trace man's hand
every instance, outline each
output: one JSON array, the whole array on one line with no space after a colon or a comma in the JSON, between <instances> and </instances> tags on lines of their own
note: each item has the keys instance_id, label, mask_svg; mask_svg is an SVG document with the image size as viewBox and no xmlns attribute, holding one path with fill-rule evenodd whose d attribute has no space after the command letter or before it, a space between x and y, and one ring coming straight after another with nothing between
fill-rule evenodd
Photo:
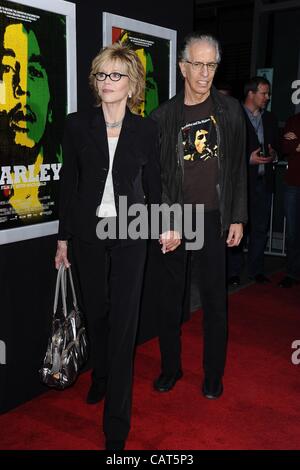
<instances>
[{"instance_id":1,"label":"man's hand","mask_svg":"<svg viewBox=\"0 0 300 470\"><path fill-rule=\"evenodd\" d=\"M228 246L229 247L233 247L238 246L243 236L243 224L241 223L235 223L230 225L229 230L228 236L226 242Z\"/></svg>"},{"instance_id":2,"label":"man's hand","mask_svg":"<svg viewBox=\"0 0 300 470\"><path fill-rule=\"evenodd\" d=\"M274 163L278 162L278 158L277 153L272 147L269 143L268 145L269 155L272 159L272 160Z\"/></svg>"},{"instance_id":3,"label":"man's hand","mask_svg":"<svg viewBox=\"0 0 300 470\"><path fill-rule=\"evenodd\" d=\"M293 132L286 132L288 133L284 134L284 139L287 140L296 140L298 139L297 135ZM296 152L300 152L300 143L299 143L296 148Z\"/></svg>"},{"instance_id":4,"label":"man's hand","mask_svg":"<svg viewBox=\"0 0 300 470\"><path fill-rule=\"evenodd\" d=\"M298 138L296 134L293 132L286 132L288 133L284 134L284 139L289 140L296 140Z\"/></svg>"},{"instance_id":5,"label":"man's hand","mask_svg":"<svg viewBox=\"0 0 300 470\"><path fill-rule=\"evenodd\" d=\"M61 241L58 241L57 244L57 249L55 259L55 265L56 269L60 269L59 268L62 263L67 269L70 265L70 262L68 261L67 254L67 247L68 249L67 241L63 241L65 240Z\"/></svg>"},{"instance_id":6,"label":"man's hand","mask_svg":"<svg viewBox=\"0 0 300 470\"><path fill-rule=\"evenodd\" d=\"M167 253L168 252L173 251L181 244L181 240L179 232L175 231L167 231L160 235L159 243L160 243L162 247L161 248L163 254Z\"/></svg>"},{"instance_id":7,"label":"man's hand","mask_svg":"<svg viewBox=\"0 0 300 470\"><path fill-rule=\"evenodd\" d=\"M253 165L265 164L270 163L273 159L275 157L271 156L265 157L260 155L261 150L262 149L258 148L251 153L250 158L250 164Z\"/></svg>"}]
</instances>

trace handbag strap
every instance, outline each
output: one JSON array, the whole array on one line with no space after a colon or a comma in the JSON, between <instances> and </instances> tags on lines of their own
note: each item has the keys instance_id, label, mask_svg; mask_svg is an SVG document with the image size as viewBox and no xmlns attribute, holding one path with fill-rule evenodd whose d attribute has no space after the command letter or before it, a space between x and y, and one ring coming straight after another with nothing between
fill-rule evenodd
<instances>
[{"instance_id":1,"label":"handbag strap","mask_svg":"<svg viewBox=\"0 0 300 470\"><path fill-rule=\"evenodd\" d=\"M62 300L64 317L67 318L68 314L67 305L67 271L69 274L69 279L71 286L72 293L73 299L73 305L76 312L77 308L77 303L74 286L71 270L70 265L68 268L64 268L62 272L61 281L61 286ZM72 327L73 339L75 342L77 335L77 329L75 316L73 311L70 315L69 317L71 326ZM66 342L66 338L65 336L65 340Z\"/></svg>"},{"instance_id":2,"label":"handbag strap","mask_svg":"<svg viewBox=\"0 0 300 470\"><path fill-rule=\"evenodd\" d=\"M70 265L68 269L67 267L68 274L69 272L69 277L72 293L73 301L73 305L76 310L77 306L77 300L74 286L72 274L71 268Z\"/></svg>"},{"instance_id":3,"label":"handbag strap","mask_svg":"<svg viewBox=\"0 0 300 470\"><path fill-rule=\"evenodd\" d=\"M55 315L57 311L58 301L61 285L61 280L64 269L64 265L62 264L61 264L57 273L56 285L55 292L54 302L53 311L54 315Z\"/></svg>"},{"instance_id":4,"label":"handbag strap","mask_svg":"<svg viewBox=\"0 0 300 470\"><path fill-rule=\"evenodd\" d=\"M57 275L55 293L53 312L55 316L57 311L59 295L61 291L63 311L65 318L67 317L67 279L66 270L69 274L69 279L71 287L74 308L77 309L77 300L74 285L71 269L71 267L67 268L62 264L61 264L58 271Z\"/></svg>"}]
</instances>

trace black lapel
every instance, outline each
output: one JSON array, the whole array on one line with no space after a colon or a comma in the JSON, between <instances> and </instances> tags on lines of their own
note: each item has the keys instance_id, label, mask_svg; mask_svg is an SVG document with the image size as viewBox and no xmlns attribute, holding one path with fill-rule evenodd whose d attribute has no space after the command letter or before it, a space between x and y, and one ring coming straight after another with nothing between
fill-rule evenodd
<instances>
[{"instance_id":1,"label":"black lapel","mask_svg":"<svg viewBox=\"0 0 300 470\"><path fill-rule=\"evenodd\" d=\"M109 168L109 154L107 134L103 112L101 107L95 110L91 117L90 126L89 128L91 137L95 143L96 147L100 151L98 162L103 161L104 157L106 167ZM128 151L130 149L133 142L134 134L134 116L126 106L126 111L120 134L114 159L113 167L118 166L118 162ZM94 154L97 155L97 150Z\"/></svg>"},{"instance_id":2,"label":"black lapel","mask_svg":"<svg viewBox=\"0 0 300 470\"><path fill-rule=\"evenodd\" d=\"M130 148L133 148L133 140L135 136L134 120L134 116L126 106L126 111L119 138L114 158L113 167L117 169L119 161L130 151Z\"/></svg>"},{"instance_id":3,"label":"black lapel","mask_svg":"<svg viewBox=\"0 0 300 470\"><path fill-rule=\"evenodd\" d=\"M90 124L89 128L91 137L96 145L96 149L99 149L99 154L96 150L95 155L100 155L98 161L100 162L101 157L105 159L105 163L108 169L109 165L109 156L108 143L106 129L103 112L101 106L94 111L91 117Z\"/></svg>"},{"instance_id":4,"label":"black lapel","mask_svg":"<svg viewBox=\"0 0 300 470\"><path fill-rule=\"evenodd\" d=\"M247 112L244 107L243 105L242 108L243 109L246 121L244 122L246 122L248 138L248 147L256 146L256 144L258 148L259 144L259 143L257 135L254 127L249 117Z\"/></svg>"}]
</instances>

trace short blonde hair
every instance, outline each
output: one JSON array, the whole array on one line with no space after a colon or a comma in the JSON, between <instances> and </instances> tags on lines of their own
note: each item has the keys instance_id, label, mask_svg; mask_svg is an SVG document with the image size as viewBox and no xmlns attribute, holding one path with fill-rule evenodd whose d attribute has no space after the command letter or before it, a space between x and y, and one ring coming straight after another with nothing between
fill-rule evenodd
<instances>
[{"instance_id":1,"label":"short blonde hair","mask_svg":"<svg viewBox=\"0 0 300 470\"><path fill-rule=\"evenodd\" d=\"M99 95L94 74L101 71L104 64L108 62L113 62L118 61L125 66L125 73L128 74L130 85L130 89L132 93L131 97L127 99L127 103L131 111L133 111L144 101L145 81L145 70L137 54L129 47L118 42L101 49L92 62L89 78L89 83L94 93L96 100L96 105L101 106L101 99Z\"/></svg>"}]
</instances>

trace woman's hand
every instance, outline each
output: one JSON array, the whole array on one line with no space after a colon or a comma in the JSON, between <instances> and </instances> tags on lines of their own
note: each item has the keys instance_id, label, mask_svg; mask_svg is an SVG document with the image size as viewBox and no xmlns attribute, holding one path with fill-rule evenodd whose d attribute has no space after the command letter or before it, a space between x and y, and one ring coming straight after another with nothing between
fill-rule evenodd
<instances>
[{"instance_id":1,"label":"woman's hand","mask_svg":"<svg viewBox=\"0 0 300 470\"><path fill-rule=\"evenodd\" d=\"M178 231L167 231L160 235L159 243L162 245L161 252L164 254L168 252L173 251L181 244L181 240L180 235Z\"/></svg>"},{"instance_id":2,"label":"woman's hand","mask_svg":"<svg viewBox=\"0 0 300 470\"><path fill-rule=\"evenodd\" d=\"M55 265L56 269L60 269L59 268L62 263L67 269L70 265L70 262L68 261L67 254L68 242L64 240L59 240L57 243L57 249L55 259Z\"/></svg>"}]
</instances>

